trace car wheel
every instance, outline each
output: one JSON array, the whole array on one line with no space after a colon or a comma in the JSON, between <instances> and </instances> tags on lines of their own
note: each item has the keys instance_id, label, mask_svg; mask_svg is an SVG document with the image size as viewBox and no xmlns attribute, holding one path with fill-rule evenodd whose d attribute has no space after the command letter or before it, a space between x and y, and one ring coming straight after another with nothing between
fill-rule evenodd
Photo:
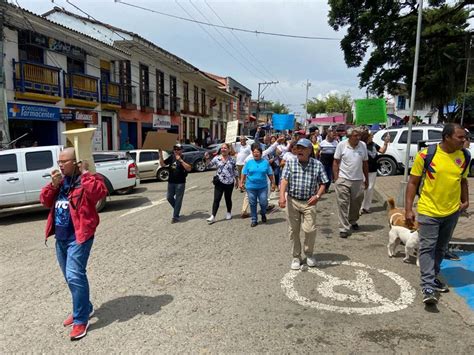
<instances>
[{"instance_id":1,"label":"car wheel","mask_svg":"<svg viewBox=\"0 0 474 355\"><path fill-rule=\"evenodd\" d=\"M158 181L162 181L163 182L168 181L169 177L169 170L166 168L162 168L157 171L157 175L156 176Z\"/></svg>"},{"instance_id":2,"label":"car wheel","mask_svg":"<svg viewBox=\"0 0 474 355\"><path fill-rule=\"evenodd\" d=\"M106 197L104 197L96 203L96 211L99 212L103 210L106 204Z\"/></svg>"},{"instance_id":3,"label":"car wheel","mask_svg":"<svg viewBox=\"0 0 474 355\"><path fill-rule=\"evenodd\" d=\"M397 171L397 166L395 161L390 157L386 156L383 156L378 159L378 167L377 171L379 176L388 176L395 175Z\"/></svg>"},{"instance_id":4,"label":"car wheel","mask_svg":"<svg viewBox=\"0 0 474 355\"><path fill-rule=\"evenodd\" d=\"M206 169L206 165L204 161L200 159L194 162L194 170L198 171L199 172L204 172Z\"/></svg>"}]
</instances>

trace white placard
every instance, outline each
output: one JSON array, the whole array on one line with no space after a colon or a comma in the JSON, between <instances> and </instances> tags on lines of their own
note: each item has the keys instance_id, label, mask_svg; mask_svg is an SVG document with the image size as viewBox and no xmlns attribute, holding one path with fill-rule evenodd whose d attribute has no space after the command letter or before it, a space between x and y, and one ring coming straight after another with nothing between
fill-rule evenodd
<instances>
[{"instance_id":1,"label":"white placard","mask_svg":"<svg viewBox=\"0 0 474 355\"><path fill-rule=\"evenodd\" d=\"M171 117L169 116L153 114L153 128L158 128L167 129L171 128Z\"/></svg>"},{"instance_id":2,"label":"white placard","mask_svg":"<svg viewBox=\"0 0 474 355\"><path fill-rule=\"evenodd\" d=\"M227 122L226 133L225 143L235 143L237 138L238 132L238 124L239 124L238 120L233 121Z\"/></svg>"}]
</instances>

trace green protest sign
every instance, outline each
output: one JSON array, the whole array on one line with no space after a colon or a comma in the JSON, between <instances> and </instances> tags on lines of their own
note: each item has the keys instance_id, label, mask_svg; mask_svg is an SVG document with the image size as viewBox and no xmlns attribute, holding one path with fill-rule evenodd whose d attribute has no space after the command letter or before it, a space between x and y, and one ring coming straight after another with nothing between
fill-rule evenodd
<instances>
[{"instance_id":1,"label":"green protest sign","mask_svg":"<svg viewBox=\"0 0 474 355\"><path fill-rule=\"evenodd\" d=\"M374 124L379 123L386 124L387 120L386 104L385 99L360 99L355 101L356 125L370 124Z\"/></svg>"}]
</instances>

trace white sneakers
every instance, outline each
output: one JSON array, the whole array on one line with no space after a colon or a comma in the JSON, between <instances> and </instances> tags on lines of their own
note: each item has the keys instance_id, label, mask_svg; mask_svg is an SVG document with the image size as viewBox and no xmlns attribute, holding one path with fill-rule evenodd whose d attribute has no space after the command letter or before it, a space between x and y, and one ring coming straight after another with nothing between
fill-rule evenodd
<instances>
[{"instance_id":1,"label":"white sneakers","mask_svg":"<svg viewBox=\"0 0 474 355\"><path fill-rule=\"evenodd\" d=\"M205 220L209 223L207 224L211 224L215 223L216 220L214 215L212 215L207 219ZM228 212L227 211L225 219L227 220L231 220L232 218L232 214Z\"/></svg>"},{"instance_id":2,"label":"white sneakers","mask_svg":"<svg viewBox=\"0 0 474 355\"><path fill-rule=\"evenodd\" d=\"M306 262L309 267L313 267L316 266L316 259L313 254L313 256L309 257L307 257Z\"/></svg>"},{"instance_id":3,"label":"white sneakers","mask_svg":"<svg viewBox=\"0 0 474 355\"><path fill-rule=\"evenodd\" d=\"M293 258L291 264L290 268L293 270L299 270L301 266L301 262L299 258ZM315 257L314 255L310 257L307 257L306 262L306 263L308 267L315 267L317 262Z\"/></svg>"},{"instance_id":4,"label":"white sneakers","mask_svg":"<svg viewBox=\"0 0 474 355\"><path fill-rule=\"evenodd\" d=\"M300 259L298 258L293 258L293 260L292 260L290 268L293 270L299 270L300 268Z\"/></svg>"}]
</instances>

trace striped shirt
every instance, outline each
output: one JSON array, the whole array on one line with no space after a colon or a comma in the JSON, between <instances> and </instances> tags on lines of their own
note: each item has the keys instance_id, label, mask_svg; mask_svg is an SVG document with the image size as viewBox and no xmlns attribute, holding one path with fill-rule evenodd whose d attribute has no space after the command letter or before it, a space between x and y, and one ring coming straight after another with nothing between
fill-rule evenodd
<instances>
[{"instance_id":1,"label":"striped shirt","mask_svg":"<svg viewBox=\"0 0 474 355\"><path fill-rule=\"evenodd\" d=\"M312 196L316 194L320 184L325 184L329 182L323 166L317 159L310 158L308 163L305 167L296 159L287 161L282 173L282 177L288 181L288 195L299 200L307 200Z\"/></svg>"}]
</instances>

